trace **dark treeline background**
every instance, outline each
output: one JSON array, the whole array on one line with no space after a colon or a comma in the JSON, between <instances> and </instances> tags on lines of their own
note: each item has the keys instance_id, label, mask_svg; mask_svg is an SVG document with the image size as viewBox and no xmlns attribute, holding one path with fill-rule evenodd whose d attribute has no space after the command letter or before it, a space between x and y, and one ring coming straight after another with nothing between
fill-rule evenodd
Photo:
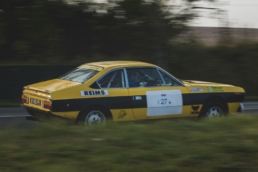
<instances>
[{"instance_id":1,"label":"dark treeline background","mask_svg":"<svg viewBox=\"0 0 258 172\"><path fill-rule=\"evenodd\" d=\"M38 62L49 64L64 62L70 62L71 60L82 59L86 61L93 56L101 55L114 58L122 54L150 56L160 56L166 47L169 39L173 36L183 31L184 24L194 16L185 12L174 15L164 8L170 7L160 2L146 2L142 0L110 1L108 4L99 4L91 2L84 2L74 1L72 5L61 0L1 0L0 5L0 56L3 61L8 61L12 60L29 63ZM189 12L192 9L187 6L181 9Z\"/></svg>"},{"instance_id":2,"label":"dark treeline background","mask_svg":"<svg viewBox=\"0 0 258 172\"><path fill-rule=\"evenodd\" d=\"M17 65L68 65L75 66L85 62L108 60L136 60L145 61L157 64L166 69L178 78L222 82L241 86L245 88L248 96L258 96L258 72L257 68L258 60L258 44L245 42L237 43L222 40L220 45L210 47L202 44L193 38L187 37L182 41L176 41L179 34L183 35L187 28L187 23L196 17L195 9L199 7L194 3L199 0L184 0L181 6L167 5L168 1L154 0L145 1L143 0L126 0L122 1L110 0L106 3L94 3L94 1L50 0L0 0L0 51L1 65L6 67L1 70L7 70L5 74L0 75L6 78L1 79L0 87L4 90L3 83L6 87L21 90L22 86L17 83L9 82L8 75L8 69L12 70L12 80L24 80L23 84L26 85L38 80L51 79L50 75L46 78L43 72L39 73L35 72L18 72ZM58 73L58 67L53 73ZM16 75L13 71L17 71Z\"/></svg>"}]
</instances>

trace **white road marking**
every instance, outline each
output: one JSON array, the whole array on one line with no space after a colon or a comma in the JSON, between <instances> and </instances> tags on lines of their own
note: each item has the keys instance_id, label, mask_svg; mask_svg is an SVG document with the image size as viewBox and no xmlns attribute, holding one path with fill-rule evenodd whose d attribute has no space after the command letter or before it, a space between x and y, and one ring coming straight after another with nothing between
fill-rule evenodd
<instances>
[{"instance_id":1,"label":"white road marking","mask_svg":"<svg viewBox=\"0 0 258 172\"><path fill-rule=\"evenodd\" d=\"M29 115L10 115L6 116L0 116L0 118L14 117L29 117Z\"/></svg>"}]
</instances>

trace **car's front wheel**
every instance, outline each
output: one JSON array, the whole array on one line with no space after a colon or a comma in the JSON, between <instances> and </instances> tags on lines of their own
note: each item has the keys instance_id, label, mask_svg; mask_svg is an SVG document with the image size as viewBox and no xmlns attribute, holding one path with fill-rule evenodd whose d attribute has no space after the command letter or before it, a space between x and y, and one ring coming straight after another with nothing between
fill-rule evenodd
<instances>
[{"instance_id":1,"label":"car's front wheel","mask_svg":"<svg viewBox=\"0 0 258 172\"><path fill-rule=\"evenodd\" d=\"M204 106L204 110L203 108L201 115L200 113L200 117L205 118L214 118L223 117L227 115L227 111L225 106L223 104L216 102L212 102L214 103L211 103L206 106Z\"/></svg>"}]
</instances>

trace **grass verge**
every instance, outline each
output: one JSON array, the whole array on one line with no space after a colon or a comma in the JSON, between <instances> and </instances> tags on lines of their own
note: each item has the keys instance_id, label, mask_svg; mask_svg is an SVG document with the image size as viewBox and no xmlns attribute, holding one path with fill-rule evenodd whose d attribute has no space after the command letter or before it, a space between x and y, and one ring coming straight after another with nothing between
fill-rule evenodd
<instances>
[{"instance_id":1,"label":"grass verge","mask_svg":"<svg viewBox=\"0 0 258 172\"><path fill-rule=\"evenodd\" d=\"M258 96L247 96L245 99L245 101L258 101Z\"/></svg>"},{"instance_id":2,"label":"grass verge","mask_svg":"<svg viewBox=\"0 0 258 172\"><path fill-rule=\"evenodd\" d=\"M198 172L202 171L221 172L225 171L229 172L244 171L258 171L258 118L254 116L237 116L220 119L195 121L187 120L170 120L135 123L113 123L105 127L89 128L60 124L41 124L34 128L24 130L12 128L4 129L0 131L0 138L1 142L0 151L0 171L10 172L9 171L43 172L47 171L51 172L60 171L65 172L88 171L95 172L110 171L125 172L137 171L141 172L158 171L164 172L179 171L194 171Z\"/></svg>"},{"instance_id":3,"label":"grass verge","mask_svg":"<svg viewBox=\"0 0 258 172\"><path fill-rule=\"evenodd\" d=\"M0 108L9 107L20 107L21 102L16 101L12 102L8 101L7 102L3 101L0 101Z\"/></svg>"}]
</instances>

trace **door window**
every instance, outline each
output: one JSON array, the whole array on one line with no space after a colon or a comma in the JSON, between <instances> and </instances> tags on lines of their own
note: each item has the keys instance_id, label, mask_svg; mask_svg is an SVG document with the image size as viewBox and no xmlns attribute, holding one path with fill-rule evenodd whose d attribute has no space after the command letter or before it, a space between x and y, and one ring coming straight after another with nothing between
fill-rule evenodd
<instances>
[{"instance_id":1,"label":"door window","mask_svg":"<svg viewBox=\"0 0 258 172\"><path fill-rule=\"evenodd\" d=\"M125 88L126 86L125 82L124 71L123 69L118 69L120 70L115 70L110 72L105 75L100 79L97 82L101 89L102 88Z\"/></svg>"},{"instance_id":2,"label":"door window","mask_svg":"<svg viewBox=\"0 0 258 172\"><path fill-rule=\"evenodd\" d=\"M168 75L164 73L164 72L159 70L160 73L164 81L166 86L181 86L181 84L179 84L176 80L172 78Z\"/></svg>"},{"instance_id":3,"label":"door window","mask_svg":"<svg viewBox=\"0 0 258 172\"><path fill-rule=\"evenodd\" d=\"M162 86L164 85L163 81L160 76L156 68L128 68L127 71L128 80L129 86L130 88L135 87L157 87Z\"/></svg>"}]
</instances>

